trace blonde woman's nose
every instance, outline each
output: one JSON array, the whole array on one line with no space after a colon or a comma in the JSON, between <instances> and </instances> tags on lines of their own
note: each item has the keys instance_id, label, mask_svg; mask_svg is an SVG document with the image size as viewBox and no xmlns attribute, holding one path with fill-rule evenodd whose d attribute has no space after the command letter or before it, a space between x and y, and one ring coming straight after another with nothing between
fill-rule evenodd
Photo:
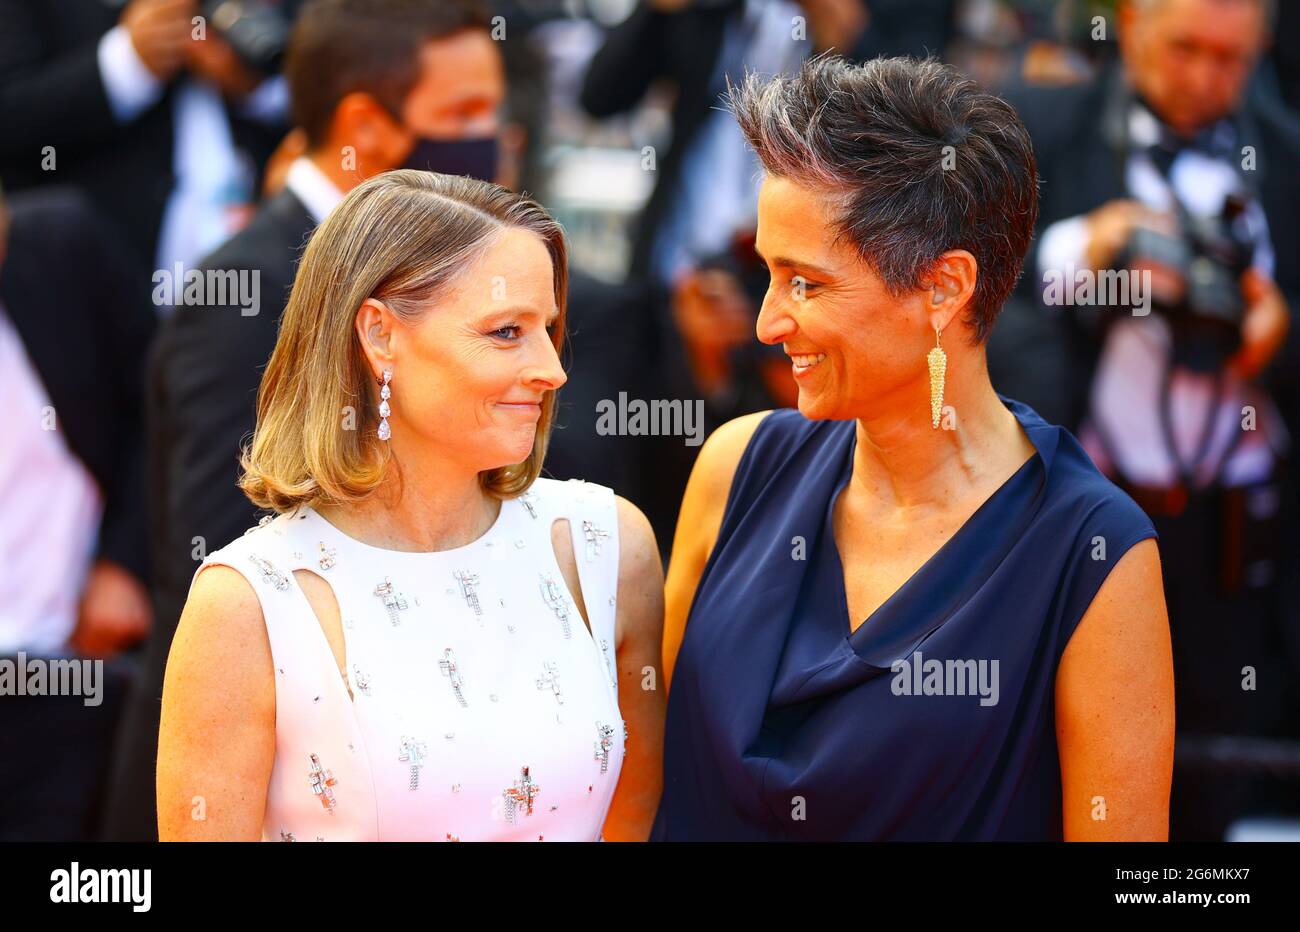
<instances>
[{"instance_id":1,"label":"blonde woman's nose","mask_svg":"<svg viewBox=\"0 0 1300 932\"><path fill-rule=\"evenodd\" d=\"M536 364L526 369L523 374L523 380L526 384L542 386L546 390L557 390L567 382L568 377L562 366L558 355L553 345L547 340L541 355Z\"/></svg>"}]
</instances>

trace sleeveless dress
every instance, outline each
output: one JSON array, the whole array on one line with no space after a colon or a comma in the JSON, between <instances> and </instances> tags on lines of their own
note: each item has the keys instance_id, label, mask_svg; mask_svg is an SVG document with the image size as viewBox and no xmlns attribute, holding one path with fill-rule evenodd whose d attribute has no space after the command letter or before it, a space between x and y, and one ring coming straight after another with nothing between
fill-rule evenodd
<instances>
[{"instance_id":1,"label":"sleeveless dress","mask_svg":"<svg viewBox=\"0 0 1300 932\"><path fill-rule=\"evenodd\" d=\"M276 746L263 827L263 841L420 840L598 840L620 774L626 736L617 701L615 622L619 552L616 504L611 489L575 480L564 482L538 478L527 493L503 503L489 532L466 546L439 552L401 552L372 547L342 533L308 505L267 519L202 562L229 566L243 574L259 597L274 661L276 696ZM321 625L293 573L307 569L329 583L338 602L346 652L346 685ZM593 630L588 631L560 571L551 541L552 523L563 517L569 520L581 589Z\"/></svg>"},{"instance_id":2,"label":"sleeveless dress","mask_svg":"<svg viewBox=\"0 0 1300 932\"><path fill-rule=\"evenodd\" d=\"M1055 732L1054 687L1059 661L1076 626L1113 565L1137 542L1157 535L1143 511L1097 471L1072 435L1043 421L1031 408L1004 398L1038 451L904 585L851 634L841 561L832 532L832 505L851 475L856 433L854 421L809 421L794 410L777 411L761 421L738 465L717 540L697 588L669 693L664 753L665 785L651 840L1061 840L1062 789Z\"/></svg>"}]
</instances>

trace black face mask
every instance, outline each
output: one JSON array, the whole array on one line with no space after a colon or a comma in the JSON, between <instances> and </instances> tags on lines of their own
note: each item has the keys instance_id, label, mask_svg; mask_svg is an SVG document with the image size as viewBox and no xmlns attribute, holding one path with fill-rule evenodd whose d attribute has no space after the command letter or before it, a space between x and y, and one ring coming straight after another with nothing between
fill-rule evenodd
<instances>
[{"instance_id":1,"label":"black face mask","mask_svg":"<svg viewBox=\"0 0 1300 932\"><path fill-rule=\"evenodd\" d=\"M498 141L495 134L483 137L448 139L417 137L411 152L401 167L454 175L462 175L490 182L495 182L498 168Z\"/></svg>"}]
</instances>

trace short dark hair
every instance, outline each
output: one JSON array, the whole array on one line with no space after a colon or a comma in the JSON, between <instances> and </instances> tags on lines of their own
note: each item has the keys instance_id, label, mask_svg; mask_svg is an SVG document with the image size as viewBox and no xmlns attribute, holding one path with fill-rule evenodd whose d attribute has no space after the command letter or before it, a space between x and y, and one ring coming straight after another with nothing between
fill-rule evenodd
<instances>
[{"instance_id":1,"label":"short dark hair","mask_svg":"<svg viewBox=\"0 0 1300 932\"><path fill-rule=\"evenodd\" d=\"M1036 164L1029 136L1013 108L950 66L932 59L880 58L856 66L837 56L822 55L805 61L798 73L766 80L749 73L738 87L728 83L727 102L768 173L832 195L838 205L837 239L848 239L896 295L919 286L919 278L948 249L966 249L975 256L979 267L976 288L967 309L977 343L985 340L1004 301L1016 283L1038 216Z\"/></svg>"},{"instance_id":2,"label":"short dark hair","mask_svg":"<svg viewBox=\"0 0 1300 932\"><path fill-rule=\"evenodd\" d=\"M324 143L336 106L347 94L361 90L372 95L395 116L420 76L419 51L426 42L446 37L466 29L489 29L489 11L480 0L310 0L300 9L288 46L284 70L289 88L294 122L305 131L310 147Z\"/></svg>"}]
</instances>

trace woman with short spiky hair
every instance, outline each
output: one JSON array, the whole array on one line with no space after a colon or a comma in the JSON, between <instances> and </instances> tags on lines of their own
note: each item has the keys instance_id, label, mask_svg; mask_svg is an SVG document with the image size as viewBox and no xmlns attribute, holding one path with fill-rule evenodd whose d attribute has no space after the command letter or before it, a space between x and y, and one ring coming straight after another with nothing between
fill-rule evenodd
<instances>
[{"instance_id":1,"label":"woman with short spiky hair","mask_svg":"<svg viewBox=\"0 0 1300 932\"><path fill-rule=\"evenodd\" d=\"M768 171L760 193L757 247L772 276L756 327L763 343L784 345L798 389L798 409L749 415L720 427L702 449L683 502L668 578L665 659L671 685L665 740L665 788L652 839L1016 840L1165 838L1172 764L1173 710L1170 646L1154 529L1136 505L1098 472L1071 434L993 390L985 361L985 340L1020 271L1037 212L1036 169L1030 142L1013 108L934 60L878 59L860 66L824 56L806 63L798 76L747 79L730 93L731 108Z\"/></svg>"}]
</instances>

